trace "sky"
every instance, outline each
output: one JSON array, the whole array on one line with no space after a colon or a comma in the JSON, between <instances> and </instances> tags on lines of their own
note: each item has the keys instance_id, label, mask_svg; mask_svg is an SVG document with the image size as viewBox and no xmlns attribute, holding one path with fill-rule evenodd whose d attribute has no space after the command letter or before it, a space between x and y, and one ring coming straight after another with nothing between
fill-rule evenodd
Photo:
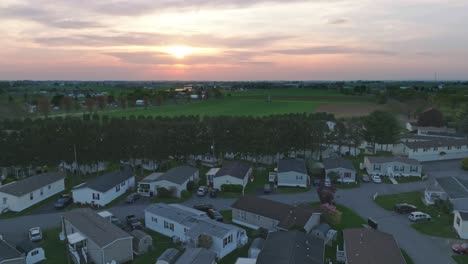
<instances>
[{"instance_id":1,"label":"sky","mask_svg":"<svg viewBox=\"0 0 468 264\"><path fill-rule=\"evenodd\" d=\"M468 80L468 0L233 0L59 0L1 0L0 5L0 79L69 80L434 80L435 72L440 80Z\"/></svg>"}]
</instances>

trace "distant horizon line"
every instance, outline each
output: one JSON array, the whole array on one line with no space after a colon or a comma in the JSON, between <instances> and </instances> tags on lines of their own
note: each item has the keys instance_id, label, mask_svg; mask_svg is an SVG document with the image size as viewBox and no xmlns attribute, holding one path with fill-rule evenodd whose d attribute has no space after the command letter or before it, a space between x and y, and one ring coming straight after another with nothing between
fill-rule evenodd
<instances>
[{"instance_id":1,"label":"distant horizon line","mask_svg":"<svg viewBox=\"0 0 468 264\"><path fill-rule=\"evenodd\" d=\"M464 82L468 81L468 79L444 79L440 80L418 79L398 79L390 80L368 79L354 79L332 80L300 80L296 79L286 80L148 80L142 80L108 79L99 79L95 80L89 79L76 80L72 79L0 79L0 82L14 82L19 81L42 82L428 82L432 83L443 82Z\"/></svg>"}]
</instances>

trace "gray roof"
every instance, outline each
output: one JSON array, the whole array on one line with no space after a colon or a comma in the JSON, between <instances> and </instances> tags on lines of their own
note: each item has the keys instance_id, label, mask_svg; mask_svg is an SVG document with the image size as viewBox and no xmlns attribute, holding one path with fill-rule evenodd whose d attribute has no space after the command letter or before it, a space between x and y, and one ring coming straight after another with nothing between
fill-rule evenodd
<instances>
[{"instance_id":1,"label":"gray roof","mask_svg":"<svg viewBox=\"0 0 468 264\"><path fill-rule=\"evenodd\" d=\"M190 166L179 166L181 167L176 167L171 169L162 175L156 181L160 181L164 180L178 184L182 184L190 179L190 177L198 171L198 169Z\"/></svg>"},{"instance_id":2,"label":"gray roof","mask_svg":"<svg viewBox=\"0 0 468 264\"><path fill-rule=\"evenodd\" d=\"M467 198L468 198L468 180L460 178L461 177L443 177L439 178L436 178L437 183L439 184L442 189L446 192L450 199Z\"/></svg>"},{"instance_id":3,"label":"gray roof","mask_svg":"<svg viewBox=\"0 0 468 264\"><path fill-rule=\"evenodd\" d=\"M29 252L35 249L40 248L40 246L34 243L29 240L24 240L20 242L16 247L19 251L27 254Z\"/></svg>"},{"instance_id":4,"label":"gray roof","mask_svg":"<svg viewBox=\"0 0 468 264\"><path fill-rule=\"evenodd\" d=\"M23 179L19 181L13 182L0 187L0 192L9 194L15 196L19 197L32 192L36 190L65 178L65 174L58 173L52 172L54 173L46 173L40 174Z\"/></svg>"},{"instance_id":5,"label":"gray roof","mask_svg":"<svg viewBox=\"0 0 468 264\"><path fill-rule=\"evenodd\" d=\"M324 252L325 248L324 241L309 234L297 231L289 231L287 232L275 232L269 233L263 248L260 252L257 259L257 264L269 264L273 263L278 264L288 264L292 263L299 264L324 264Z\"/></svg>"},{"instance_id":6,"label":"gray roof","mask_svg":"<svg viewBox=\"0 0 468 264\"><path fill-rule=\"evenodd\" d=\"M186 250L179 258L175 263L178 264L209 264L213 262L216 258L216 253L213 252L209 250L202 248L187 248Z\"/></svg>"},{"instance_id":7,"label":"gray roof","mask_svg":"<svg viewBox=\"0 0 468 264\"><path fill-rule=\"evenodd\" d=\"M306 168L305 161L302 159L295 159L289 158L287 159L280 159L278 162L278 173L287 172L294 171L292 172L297 172L305 174L307 174L307 170Z\"/></svg>"},{"instance_id":8,"label":"gray roof","mask_svg":"<svg viewBox=\"0 0 468 264\"><path fill-rule=\"evenodd\" d=\"M406 260L404 258L398 245L392 235L376 230L369 228L358 228L354 229L345 229L343 232L343 236L346 250L345 254L349 263L368 263L391 264L406 264Z\"/></svg>"},{"instance_id":9,"label":"gray roof","mask_svg":"<svg viewBox=\"0 0 468 264\"><path fill-rule=\"evenodd\" d=\"M259 237L255 238L251 244L250 249L262 249L264 245L265 241L263 238L262 238Z\"/></svg>"},{"instance_id":10,"label":"gray roof","mask_svg":"<svg viewBox=\"0 0 468 264\"><path fill-rule=\"evenodd\" d=\"M317 230L324 234L326 234L331 228L332 227L328 224L326 223L322 223L317 226L313 228L313 230Z\"/></svg>"},{"instance_id":11,"label":"gray roof","mask_svg":"<svg viewBox=\"0 0 468 264\"><path fill-rule=\"evenodd\" d=\"M1 239L0 240L0 262L13 259L20 258L22 255L22 253L20 252L7 242Z\"/></svg>"},{"instance_id":12,"label":"gray roof","mask_svg":"<svg viewBox=\"0 0 468 264\"><path fill-rule=\"evenodd\" d=\"M135 176L134 175L130 167L126 166L124 168L111 172L106 173L91 180L83 184L79 185L73 188L76 189L89 188L103 193L113 188L117 185Z\"/></svg>"},{"instance_id":13,"label":"gray roof","mask_svg":"<svg viewBox=\"0 0 468 264\"><path fill-rule=\"evenodd\" d=\"M132 238L132 236L125 232L121 229L104 218L98 215L96 212L89 208L80 208L65 213L64 215L65 219L71 223L77 230L79 232L102 248L107 245L118 239L127 238Z\"/></svg>"},{"instance_id":14,"label":"gray roof","mask_svg":"<svg viewBox=\"0 0 468 264\"><path fill-rule=\"evenodd\" d=\"M176 204L177 205L161 203L157 203L149 206L145 208L145 212L151 213L179 223L183 223L191 218L198 217L203 217L207 218L206 213L191 208Z\"/></svg>"},{"instance_id":15,"label":"gray roof","mask_svg":"<svg viewBox=\"0 0 468 264\"><path fill-rule=\"evenodd\" d=\"M137 229L130 232L130 234L135 238L139 240L140 240L146 237L151 237L150 235L140 230Z\"/></svg>"},{"instance_id":16,"label":"gray roof","mask_svg":"<svg viewBox=\"0 0 468 264\"><path fill-rule=\"evenodd\" d=\"M160 176L161 176L165 173L157 172L155 173L153 173L141 180L139 183L149 183L156 182Z\"/></svg>"},{"instance_id":17,"label":"gray roof","mask_svg":"<svg viewBox=\"0 0 468 264\"><path fill-rule=\"evenodd\" d=\"M305 226L316 210L310 207L295 206L251 195L247 195L239 198L232 206L233 208L279 221L278 226L279 227L287 230L295 226Z\"/></svg>"},{"instance_id":18,"label":"gray roof","mask_svg":"<svg viewBox=\"0 0 468 264\"><path fill-rule=\"evenodd\" d=\"M165 261L170 264L174 264L179 256L180 255L180 251L174 248L170 248L168 249L167 249L159 256L157 260Z\"/></svg>"},{"instance_id":19,"label":"gray roof","mask_svg":"<svg viewBox=\"0 0 468 264\"><path fill-rule=\"evenodd\" d=\"M236 161L233 161L225 163L222 166L215 175L215 177L219 177L223 176L228 175L241 179L243 179L247 173L249 171L250 167L249 165L243 162Z\"/></svg>"},{"instance_id":20,"label":"gray roof","mask_svg":"<svg viewBox=\"0 0 468 264\"><path fill-rule=\"evenodd\" d=\"M461 220L468 221L468 212L463 211L459 211L460 217L463 219Z\"/></svg>"},{"instance_id":21,"label":"gray roof","mask_svg":"<svg viewBox=\"0 0 468 264\"><path fill-rule=\"evenodd\" d=\"M350 170L355 171L355 169L351 161L347 159L340 157L336 157L334 158L328 158L323 160L323 163L325 170L340 168L344 168Z\"/></svg>"},{"instance_id":22,"label":"gray roof","mask_svg":"<svg viewBox=\"0 0 468 264\"><path fill-rule=\"evenodd\" d=\"M419 161L415 159L412 159L404 157L397 157L399 156L391 157L380 157L370 156L366 156L367 159L372 163L390 163L394 162L407 164L412 165L421 165Z\"/></svg>"},{"instance_id":23,"label":"gray roof","mask_svg":"<svg viewBox=\"0 0 468 264\"><path fill-rule=\"evenodd\" d=\"M424 148L445 147L449 146L453 147L460 146L464 146L468 145L468 140L466 139L447 138L441 137L433 137L429 140L422 140L410 142L406 142L402 144L406 145L408 148L413 149Z\"/></svg>"},{"instance_id":24,"label":"gray roof","mask_svg":"<svg viewBox=\"0 0 468 264\"><path fill-rule=\"evenodd\" d=\"M216 221L212 219L198 219L192 218L193 221L189 231L186 233L190 236L194 238L202 234L207 234L214 237L223 238L229 233L234 230L243 230L236 226Z\"/></svg>"}]
</instances>

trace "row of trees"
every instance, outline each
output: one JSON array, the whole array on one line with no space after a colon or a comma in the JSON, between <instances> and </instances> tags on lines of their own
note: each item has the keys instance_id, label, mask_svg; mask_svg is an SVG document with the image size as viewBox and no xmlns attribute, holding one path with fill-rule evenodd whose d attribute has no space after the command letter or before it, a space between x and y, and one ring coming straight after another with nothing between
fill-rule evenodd
<instances>
[{"instance_id":1,"label":"row of trees","mask_svg":"<svg viewBox=\"0 0 468 264\"><path fill-rule=\"evenodd\" d=\"M111 118L107 116L85 115L81 118L74 117L37 119L7 120L0 122L0 166L57 164L61 161L73 162L76 149L79 164L91 164L97 161L114 161L135 159L165 160L170 156L184 160L190 155L204 155L212 152L211 145L215 146L216 155L227 153L256 156L307 150L320 151L323 145L331 144L359 146L364 139L374 143L394 143L398 136L398 125L391 114L378 111L367 117L336 121L335 130L329 131L326 120L335 120L333 116L325 113L280 115L264 117L240 117L220 116L212 117L184 116L172 118L158 117L147 117Z\"/></svg>"}]
</instances>

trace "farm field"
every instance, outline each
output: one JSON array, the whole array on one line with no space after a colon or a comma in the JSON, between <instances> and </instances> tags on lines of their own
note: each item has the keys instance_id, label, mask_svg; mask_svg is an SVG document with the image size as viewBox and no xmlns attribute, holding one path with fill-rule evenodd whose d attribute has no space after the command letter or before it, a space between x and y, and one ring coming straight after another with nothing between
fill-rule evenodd
<instances>
[{"instance_id":1,"label":"farm field","mask_svg":"<svg viewBox=\"0 0 468 264\"><path fill-rule=\"evenodd\" d=\"M137 108L109 111L109 115L118 117L131 115L138 116L142 115L149 116L169 116L192 115L208 116L223 115L241 115L262 116L292 113L310 113L325 110L320 110L323 106L328 104L337 105L339 110L348 113L361 115L365 115L380 107L367 97L346 96L335 92L307 89L271 89L269 90L256 90L246 91L226 92L226 96L222 99L213 99L200 102L193 102L189 103L180 101L178 104L169 104L157 107ZM271 95L271 102L267 102L267 95ZM331 108L326 112L332 112L336 108Z\"/></svg>"}]
</instances>

